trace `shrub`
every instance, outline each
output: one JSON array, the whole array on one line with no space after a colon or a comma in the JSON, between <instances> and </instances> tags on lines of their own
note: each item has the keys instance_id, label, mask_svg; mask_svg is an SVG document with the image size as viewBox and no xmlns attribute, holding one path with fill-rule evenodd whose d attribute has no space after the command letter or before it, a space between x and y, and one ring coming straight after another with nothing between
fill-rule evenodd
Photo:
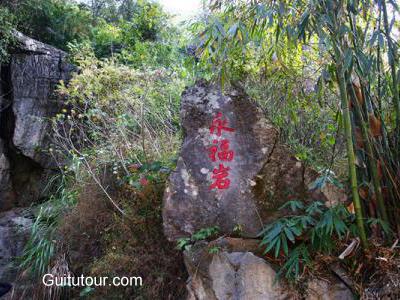
<instances>
[{"instance_id":1,"label":"shrub","mask_svg":"<svg viewBox=\"0 0 400 300\"><path fill-rule=\"evenodd\" d=\"M278 276L284 273L286 278L293 281L299 280L306 269L312 267L312 261L311 257L315 257L317 253L331 254L334 250L338 249L338 243L346 237L350 231L355 237L357 230L354 224L355 218L342 204L329 208L318 202L314 202L306 207L301 201L293 200L288 202L279 209L289 208L293 214L281 218L266 226L259 235L263 238L260 244L264 249L264 254L273 252L275 258L282 257L283 261Z\"/></svg>"},{"instance_id":2,"label":"shrub","mask_svg":"<svg viewBox=\"0 0 400 300\"><path fill-rule=\"evenodd\" d=\"M101 184L100 177L104 170L111 169L120 183L127 181L134 186L138 181L132 181L131 170L136 165L140 165L146 168L146 164L156 161L167 167L178 148L180 137L180 129L178 115L180 94L184 87L185 81L174 74L163 68L138 70L120 64L114 59L98 60L90 51L77 56L76 61L80 67L80 73L75 74L68 85L61 84L58 92L67 99L67 106L62 113L58 114L54 122L54 150L62 155L67 153L70 158L76 160L102 189L112 203L113 200ZM123 213L117 205L113 203L116 209Z\"/></svg>"}]
</instances>

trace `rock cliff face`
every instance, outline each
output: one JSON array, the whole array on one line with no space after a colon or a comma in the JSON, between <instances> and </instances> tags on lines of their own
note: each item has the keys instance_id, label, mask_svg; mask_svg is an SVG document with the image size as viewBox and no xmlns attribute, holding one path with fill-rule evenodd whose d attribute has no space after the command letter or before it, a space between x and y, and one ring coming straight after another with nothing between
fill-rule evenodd
<instances>
[{"instance_id":1,"label":"rock cliff face","mask_svg":"<svg viewBox=\"0 0 400 300\"><path fill-rule=\"evenodd\" d=\"M54 95L54 89L60 80L67 80L71 71L71 65L66 62L66 53L60 50L27 37L15 31L16 46L11 49L11 58L9 63L1 66L0 73L1 77L0 86L0 212L18 206L27 206L41 198L48 178L53 172L55 166L54 162L47 153L49 141L49 118L59 111L62 105Z\"/></svg>"},{"instance_id":2,"label":"rock cliff face","mask_svg":"<svg viewBox=\"0 0 400 300\"><path fill-rule=\"evenodd\" d=\"M23 207L39 201L44 195L44 188L47 184L49 178L56 170L55 163L48 154L47 150L50 140L49 118L55 115L61 108L62 104L54 95L54 89L60 80L67 80L72 69L66 61L66 54L62 51L29 38L15 31L17 43L14 48L10 50L11 56L10 60L7 64L1 65L0 72L0 233L0 282L15 283L18 270L13 260L21 255L26 242L29 237L33 218L32 213ZM19 287L23 284L18 282Z\"/></svg>"}]
</instances>

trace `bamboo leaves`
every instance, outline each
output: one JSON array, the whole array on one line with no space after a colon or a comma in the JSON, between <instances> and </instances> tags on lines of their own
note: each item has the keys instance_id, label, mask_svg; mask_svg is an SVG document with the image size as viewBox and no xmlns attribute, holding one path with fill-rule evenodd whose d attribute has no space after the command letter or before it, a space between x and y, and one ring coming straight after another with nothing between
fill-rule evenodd
<instances>
[{"instance_id":1,"label":"bamboo leaves","mask_svg":"<svg viewBox=\"0 0 400 300\"><path fill-rule=\"evenodd\" d=\"M260 234L262 240L259 247L264 248L264 254L272 253L275 258L284 257L285 261L279 273L280 274L285 272L285 276L289 279L296 279L303 270L307 266L311 263L310 256L315 254L318 250L324 253L330 253L334 248L334 239L342 240L353 225L354 219L347 209L341 205L328 208L318 201L305 206L301 201L293 200L279 209L281 210L288 209L295 214L281 218L265 227Z\"/></svg>"},{"instance_id":2,"label":"bamboo leaves","mask_svg":"<svg viewBox=\"0 0 400 300\"><path fill-rule=\"evenodd\" d=\"M306 28L308 25L309 20L310 16L310 12L308 10L306 11L305 11L300 19L299 25L298 26L297 33L298 39L302 39L304 42L306 39Z\"/></svg>"}]
</instances>

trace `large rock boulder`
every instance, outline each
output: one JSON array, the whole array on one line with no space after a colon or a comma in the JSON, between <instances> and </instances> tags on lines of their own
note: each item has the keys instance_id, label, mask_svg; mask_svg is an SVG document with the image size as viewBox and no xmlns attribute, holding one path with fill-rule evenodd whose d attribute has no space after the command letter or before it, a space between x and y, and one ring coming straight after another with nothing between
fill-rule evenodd
<instances>
[{"instance_id":1,"label":"large rock boulder","mask_svg":"<svg viewBox=\"0 0 400 300\"><path fill-rule=\"evenodd\" d=\"M286 147L279 142L279 133L265 117L263 111L239 89L230 89L223 95L215 85L200 82L188 89L182 94L181 116L184 133L184 140L176 169L171 175L164 197L163 215L165 234L171 240L189 236L201 228L219 226L222 232L229 234L235 228L241 228L244 236L253 237L259 233L263 225L279 217L278 208L290 199L301 199L307 201L318 200L328 202L335 202L343 200L345 194L333 185L324 191L310 191L309 187L318 176L318 173L306 167L291 154Z\"/></svg>"},{"instance_id":2,"label":"large rock boulder","mask_svg":"<svg viewBox=\"0 0 400 300\"><path fill-rule=\"evenodd\" d=\"M0 97L0 212L15 206L24 206L29 205L43 196L43 189L56 166L55 162L48 153L51 132L49 118L53 117L61 108L63 104L54 93L55 88L60 80L68 80L72 69L71 65L67 62L65 52L25 36L18 32L14 32L16 43L10 51L10 58L9 62L1 66Z\"/></svg>"}]
</instances>

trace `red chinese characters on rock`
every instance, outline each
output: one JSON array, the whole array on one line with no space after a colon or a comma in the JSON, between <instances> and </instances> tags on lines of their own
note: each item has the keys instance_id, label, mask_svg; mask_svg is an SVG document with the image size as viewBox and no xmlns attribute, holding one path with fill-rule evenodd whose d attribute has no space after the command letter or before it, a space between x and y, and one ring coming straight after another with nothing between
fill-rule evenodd
<instances>
[{"instance_id":1,"label":"red chinese characters on rock","mask_svg":"<svg viewBox=\"0 0 400 300\"><path fill-rule=\"evenodd\" d=\"M230 150L229 146L230 140L225 138L221 140L213 139L213 145L208 148L208 155L212 162L216 162L218 160L224 162L229 162L233 160L234 156L234 151ZM230 167L226 167L223 163L219 163L218 167L214 168L211 178L214 180L208 189L225 189L229 188L231 182L228 177L229 175ZM210 134L214 134L221 138L223 131L230 132L235 132L234 128L228 127L228 121L224 118L222 113L218 112L214 118L210 127Z\"/></svg>"},{"instance_id":2,"label":"red chinese characters on rock","mask_svg":"<svg viewBox=\"0 0 400 300\"><path fill-rule=\"evenodd\" d=\"M222 119L223 117L222 113L220 112L219 111L214 119L213 118L212 124L210 128L210 134L214 134L216 130L217 137L218 136L221 136L223 130L225 131L232 132L235 130L226 126L227 125L227 121L226 119Z\"/></svg>"},{"instance_id":3,"label":"red chinese characters on rock","mask_svg":"<svg viewBox=\"0 0 400 300\"><path fill-rule=\"evenodd\" d=\"M217 143L218 145L218 140L213 140L213 144L217 144L212 146L209 149L209 155L210 159L214 162L217 160L217 156L221 161L232 161L232 160L234 156L234 152L231 150L229 150L229 140L225 139L220 141L222 142L219 144L220 152L218 152L218 148Z\"/></svg>"},{"instance_id":4,"label":"red chinese characters on rock","mask_svg":"<svg viewBox=\"0 0 400 300\"><path fill-rule=\"evenodd\" d=\"M212 177L215 181L211 184L209 188L212 189L216 188L221 189L227 189L230 185L230 180L231 179L227 178L229 174L228 171L231 169L228 167L224 167L224 165L223 164L219 164L219 168L214 168L213 172Z\"/></svg>"}]
</instances>

